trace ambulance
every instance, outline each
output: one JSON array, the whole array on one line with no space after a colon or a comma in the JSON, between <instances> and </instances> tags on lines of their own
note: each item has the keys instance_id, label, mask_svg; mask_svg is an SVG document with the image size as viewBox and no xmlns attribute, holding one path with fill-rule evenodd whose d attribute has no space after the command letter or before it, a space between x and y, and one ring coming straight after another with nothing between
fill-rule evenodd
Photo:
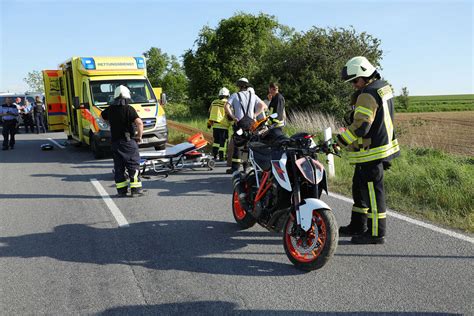
<instances>
[{"instance_id":1,"label":"ambulance","mask_svg":"<svg viewBox=\"0 0 474 316\"><path fill-rule=\"evenodd\" d=\"M111 143L110 125L101 118L101 112L113 102L114 91L120 84L128 87L131 93L131 106L134 107L144 124L143 142L138 146L143 147L153 147L158 150L164 149L167 141L168 135L165 112L163 108L166 98L159 88L153 88L147 78L145 58L141 57L74 57L59 65L59 70L43 70L43 74L47 109L48 126L49 130L64 130L70 142L89 145L95 157L101 158L110 151Z\"/></svg>"}]
</instances>

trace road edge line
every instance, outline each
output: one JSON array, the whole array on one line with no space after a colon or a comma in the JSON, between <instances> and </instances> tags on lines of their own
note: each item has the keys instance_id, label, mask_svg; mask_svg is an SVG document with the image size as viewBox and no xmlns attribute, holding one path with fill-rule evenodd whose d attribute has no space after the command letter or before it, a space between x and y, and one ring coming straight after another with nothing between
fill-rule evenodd
<instances>
[{"instance_id":1,"label":"road edge line","mask_svg":"<svg viewBox=\"0 0 474 316\"><path fill-rule=\"evenodd\" d=\"M393 211L394 210L387 209L387 215L391 216L396 218L410 223L416 225L429 229L433 231L447 235L451 237L459 239L474 244L474 238L467 236L463 234L459 233L430 224L398 213ZM328 195L335 198L348 202L352 204L353 200L344 196L334 193L330 192Z\"/></svg>"},{"instance_id":2,"label":"road edge line","mask_svg":"<svg viewBox=\"0 0 474 316\"><path fill-rule=\"evenodd\" d=\"M65 147L61 145L57 142L51 138L48 138L48 140L52 142L57 146L62 149L65 149Z\"/></svg>"},{"instance_id":3,"label":"road edge line","mask_svg":"<svg viewBox=\"0 0 474 316\"><path fill-rule=\"evenodd\" d=\"M129 223L116 205L100 183L97 179L91 177L90 181L92 184L96 189L100 195L114 217L120 228L121 227L129 227Z\"/></svg>"}]
</instances>

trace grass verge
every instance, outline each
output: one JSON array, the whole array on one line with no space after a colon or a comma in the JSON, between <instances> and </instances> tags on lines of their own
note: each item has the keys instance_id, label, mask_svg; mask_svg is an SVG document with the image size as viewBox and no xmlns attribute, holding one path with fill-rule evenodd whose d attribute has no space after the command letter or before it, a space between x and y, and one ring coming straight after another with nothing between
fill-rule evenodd
<instances>
[{"instance_id":1,"label":"grass verge","mask_svg":"<svg viewBox=\"0 0 474 316\"><path fill-rule=\"evenodd\" d=\"M425 219L440 225L474 233L474 159L467 157L456 156L434 149L402 147L402 156L394 160L392 168L385 173L385 188L387 196L387 206L395 211L419 218ZM330 180L330 190L350 197L352 184L353 168L342 155L342 159L335 157L336 171L336 177ZM333 130L337 130L338 124L332 119L324 116L319 119L317 113L306 113L302 116L314 118L306 123L287 127L286 134L292 134L298 131L308 131L320 135L329 122L333 126ZM180 123L187 124L205 131L207 118L177 119ZM170 143L178 143L186 139L187 135L170 130Z\"/></svg>"}]
</instances>

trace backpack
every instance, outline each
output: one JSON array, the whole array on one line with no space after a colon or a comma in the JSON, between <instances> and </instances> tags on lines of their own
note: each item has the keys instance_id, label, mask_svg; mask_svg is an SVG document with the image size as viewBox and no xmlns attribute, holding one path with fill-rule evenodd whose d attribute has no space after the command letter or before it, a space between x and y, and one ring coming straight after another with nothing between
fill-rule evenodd
<instances>
[{"instance_id":1,"label":"backpack","mask_svg":"<svg viewBox=\"0 0 474 316\"><path fill-rule=\"evenodd\" d=\"M254 125L255 121L254 119L248 116L249 109L250 109L251 98L251 94L249 91L249 99L247 107L247 111L245 111L243 106L242 103L242 99L240 95L240 93L237 93L242 111L244 114L243 118L236 123L236 126L244 131L249 131L253 125Z\"/></svg>"}]
</instances>

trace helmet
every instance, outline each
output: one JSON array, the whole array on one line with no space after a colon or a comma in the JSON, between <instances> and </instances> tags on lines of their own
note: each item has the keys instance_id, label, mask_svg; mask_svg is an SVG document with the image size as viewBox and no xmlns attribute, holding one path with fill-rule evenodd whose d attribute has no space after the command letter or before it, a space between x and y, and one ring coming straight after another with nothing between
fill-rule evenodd
<instances>
[{"instance_id":1,"label":"helmet","mask_svg":"<svg viewBox=\"0 0 474 316\"><path fill-rule=\"evenodd\" d=\"M48 143L45 144L43 144L39 147L41 147L41 150L45 151L49 150L53 150L54 147L52 147L54 146Z\"/></svg>"},{"instance_id":2,"label":"helmet","mask_svg":"<svg viewBox=\"0 0 474 316\"><path fill-rule=\"evenodd\" d=\"M341 75L343 81L347 82L359 77L369 77L377 70L365 57L361 56L357 56L349 60L346 64L342 70Z\"/></svg>"},{"instance_id":3,"label":"helmet","mask_svg":"<svg viewBox=\"0 0 474 316\"><path fill-rule=\"evenodd\" d=\"M117 87L114 92L114 99L121 97L127 99L131 99L130 90L125 86L121 85Z\"/></svg>"},{"instance_id":4,"label":"helmet","mask_svg":"<svg viewBox=\"0 0 474 316\"><path fill-rule=\"evenodd\" d=\"M219 92L219 96L228 96L230 95L229 90L225 87L224 87L220 89Z\"/></svg>"},{"instance_id":5,"label":"helmet","mask_svg":"<svg viewBox=\"0 0 474 316\"><path fill-rule=\"evenodd\" d=\"M236 85L239 87L250 87L252 86L249 82L247 78L241 78L237 80Z\"/></svg>"}]
</instances>

